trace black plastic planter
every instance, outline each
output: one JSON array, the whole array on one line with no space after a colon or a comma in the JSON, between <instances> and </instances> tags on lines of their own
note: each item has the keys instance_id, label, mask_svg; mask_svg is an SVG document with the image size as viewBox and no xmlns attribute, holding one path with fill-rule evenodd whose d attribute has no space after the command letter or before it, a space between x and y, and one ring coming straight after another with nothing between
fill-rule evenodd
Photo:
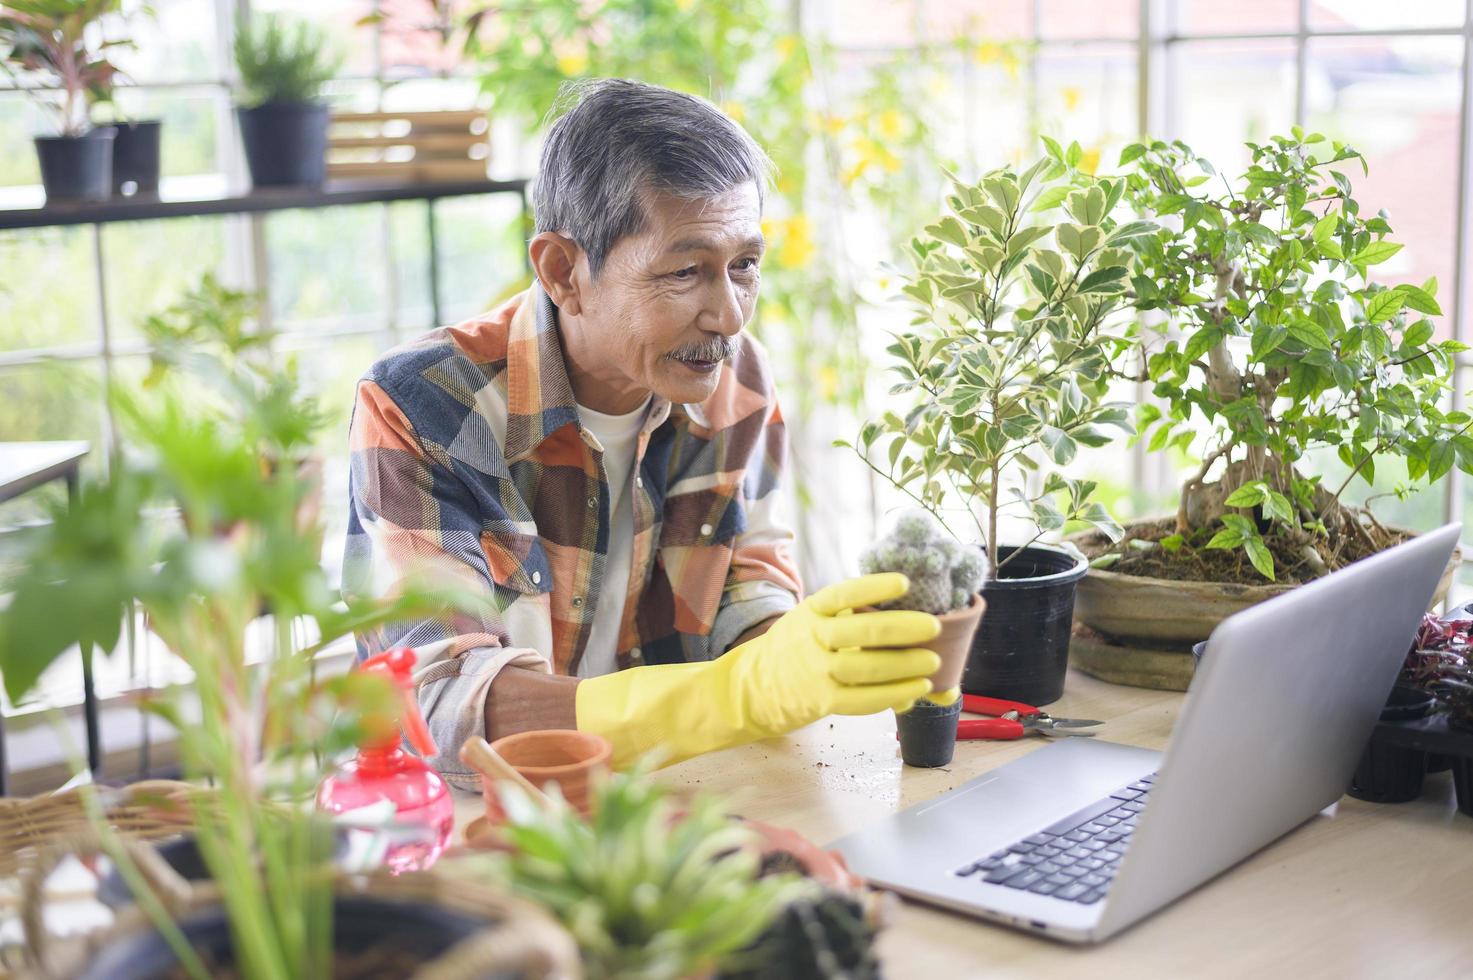
<instances>
[{"instance_id":1,"label":"black plastic planter","mask_svg":"<svg viewBox=\"0 0 1473 980\"><path fill-rule=\"evenodd\" d=\"M1449 764L1452 772L1458 810L1466 815L1473 816L1473 755L1449 759Z\"/></svg>"},{"instance_id":2,"label":"black plastic planter","mask_svg":"<svg viewBox=\"0 0 1473 980\"><path fill-rule=\"evenodd\" d=\"M486 921L427 904L355 896L337 898L334 905L333 948L341 955L361 958L367 951L383 951L411 964L430 961L458 942L486 929ZM144 931L105 946L80 974L80 980L147 980L178 975L178 962L167 942L155 931ZM215 908L180 923L185 937L212 967L223 972L233 963L229 925L221 908Z\"/></svg>"},{"instance_id":3,"label":"black plastic planter","mask_svg":"<svg viewBox=\"0 0 1473 980\"><path fill-rule=\"evenodd\" d=\"M103 201L111 196L112 147L116 129L110 126L96 128L81 136L35 137L35 144L47 203L62 203L76 201Z\"/></svg>"},{"instance_id":4,"label":"black plastic planter","mask_svg":"<svg viewBox=\"0 0 1473 980\"><path fill-rule=\"evenodd\" d=\"M327 105L315 103L269 103L251 108L237 108L244 149L253 184L257 187L298 185L319 186L325 182L325 158L329 117Z\"/></svg>"},{"instance_id":5,"label":"black plastic planter","mask_svg":"<svg viewBox=\"0 0 1473 980\"><path fill-rule=\"evenodd\" d=\"M959 698L950 706L940 706L923 699L919 701L907 712L897 715L897 727L900 743L902 761L907 765L924 768L934 768L948 765L953 759L961 702Z\"/></svg>"},{"instance_id":6,"label":"black plastic planter","mask_svg":"<svg viewBox=\"0 0 1473 980\"><path fill-rule=\"evenodd\" d=\"M116 124L116 137L113 145L112 186L114 195L155 194L159 189L161 123L157 121L136 121Z\"/></svg>"},{"instance_id":7,"label":"black plastic planter","mask_svg":"<svg viewBox=\"0 0 1473 980\"><path fill-rule=\"evenodd\" d=\"M1419 749L1387 744L1373 739L1369 742L1353 775L1348 793L1357 799L1385 803L1406 802L1419 797L1427 765L1427 751ZM1424 717L1433 709L1434 701L1432 695L1415 688L1398 686L1393 688L1380 716L1380 721L1407 721Z\"/></svg>"},{"instance_id":8,"label":"black plastic planter","mask_svg":"<svg viewBox=\"0 0 1473 980\"><path fill-rule=\"evenodd\" d=\"M1031 545L1001 568L999 579L986 582L981 592L988 605L975 636L961 687L967 693L1018 701L1037 706L1049 704L1061 697L1066 676L1076 585L1089 569L1086 559L1051 545ZM1002 546L999 559L1006 558L1019 549Z\"/></svg>"}]
</instances>

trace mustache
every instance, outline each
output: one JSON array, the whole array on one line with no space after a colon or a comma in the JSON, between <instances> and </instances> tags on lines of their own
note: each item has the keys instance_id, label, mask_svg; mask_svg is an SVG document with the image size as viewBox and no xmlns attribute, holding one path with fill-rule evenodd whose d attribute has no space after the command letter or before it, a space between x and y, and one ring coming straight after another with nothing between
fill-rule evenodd
<instances>
[{"instance_id":1,"label":"mustache","mask_svg":"<svg viewBox=\"0 0 1473 980\"><path fill-rule=\"evenodd\" d=\"M724 335L717 335L701 342L680 347L668 354L671 359L690 361L719 362L731 358L737 351L738 346L735 339Z\"/></svg>"}]
</instances>

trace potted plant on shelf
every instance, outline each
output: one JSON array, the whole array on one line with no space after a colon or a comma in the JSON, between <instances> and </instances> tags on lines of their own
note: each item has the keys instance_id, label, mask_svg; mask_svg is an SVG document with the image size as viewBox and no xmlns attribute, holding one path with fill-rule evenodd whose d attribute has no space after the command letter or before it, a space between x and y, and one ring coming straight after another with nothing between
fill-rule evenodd
<instances>
[{"instance_id":1,"label":"potted plant on shelf","mask_svg":"<svg viewBox=\"0 0 1473 980\"><path fill-rule=\"evenodd\" d=\"M13 0L0 8L0 64L13 79L31 89L34 99L53 116L56 135L34 137L47 202L103 200L111 195L112 142L116 132L111 126L93 127L90 117L90 106L109 92L117 69L108 58L108 49L127 42L97 40L98 25L103 19L121 12L122 0Z\"/></svg>"},{"instance_id":2,"label":"potted plant on shelf","mask_svg":"<svg viewBox=\"0 0 1473 980\"><path fill-rule=\"evenodd\" d=\"M237 116L253 185L258 187L288 185L320 186L324 182L329 107L321 98L322 87L336 72L342 60L330 54L325 33L305 21L292 21L280 15L264 15L238 22L233 51L240 80Z\"/></svg>"},{"instance_id":3,"label":"potted plant on shelf","mask_svg":"<svg viewBox=\"0 0 1473 980\"><path fill-rule=\"evenodd\" d=\"M973 185L957 181L945 216L910 244L917 269L903 290L917 305L913 331L899 334L890 349L900 381L890 392L910 403L862 426L855 449L876 472L932 514L960 540L954 521L969 523L988 559L982 592L988 611L978 629L962 682L963 691L1046 705L1061 695L1067 664L1074 588L1088 567L1079 555L1040 540L1077 520L1115 537L1120 530L1103 505L1090 500L1096 484L1059 473L1081 447L1108 444L1107 426L1131 431L1128 406L1106 399L1112 363L1128 343L1110 324L1131 273L1131 243L1155 230L1147 222L1118 223L1109 216L1126 188L1123 180L1095 179L1068 166L1081 155L1076 143L1066 151L1050 141L1050 155L1019 174L1007 168L991 172ZM1002 545L998 528L1009 507L1027 518L1035 532L1021 545Z\"/></svg>"},{"instance_id":4,"label":"potted plant on shelf","mask_svg":"<svg viewBox=\"0 0 1473 980\"><path fill-rule=\"evenodd\" d=\"M1230 183L1180 141L1127 146L1127 204L1162 221L1158 230L1142 238L1132 289L1135 308L1164 314L1165 323L1140 332L1145 376L1156 401L1142 408L1140 436L1153 451L1171 447L1200 454L1171 517L1132 524L1119 544L1096 536L1079 541L1097 569L1079 589L1079 619L1098 636L1080 647L1080 666L1107 679L1183 688L1191 670L1187 651L1230 613L1395 544L1410 532L1384 526L1367 507L1353 506L1345 497L1356 481L1372 482L1378 465L1404 464L1410 485L1437 482L1455 466L1473 473L1473 417L1443 408L1460 343L1435 340L1436 283L1385 285L1371 278L1369 269L1398 253L1386 215L1363 213L1345 169L1366 164L1355 149L1298 131L1252 147L1253 162L1239 181ZM1330 481L1322 475L1330 456L1338 457L1345 471Z\"/></svg>"},{"instance_id":5,"label":"potted plant on shelf","mask_svg":"<svg viewBox=\"0 0 1473 980\"><path fill-rule=\"evenodd\" d=\"M334 874L333 840L309 806L326 758L363 738L358 719L389 714L397 694L383 678L363 672L317 679L315 655L335 641L382 623L480 606L488 600L458 591L407 584L394 600L342 606L319 564L318 534L303 533L301 504L308 489L295 467L262 465L263 455L290 460L322 417L286 373L266 385L231 388L229 405L202 398L182 384L156 384L144 402L119 390L113 395L127 447L72 506L57 509L50 524L31 530L14 578L1 584L11 599L0 613L0 671L11 699L25 697L45 669L73 645L110 650L134 605L193 677L188 684L149 693L144 706L173 725L185 778L214 786L184 801L208 881L191 885L140 858L99 820L98 832L139 906L95 944L68 943L36 965L59 974L114 978L235 973L245 977L326 976L372 967L400 976L405 963L429 960L492 934L526 952L538 951L515 937L560 934L536 915L484 889L469 896L416 875L347 879ZM38 956L48 949L41 936L32 935Z\"/></svg>"},{"instance_id":6,"label":"potted plant on shelf","mask_svg":"<svg viewBox=\"0 0 1473 980\"><path fill-rule=\"evenodd\" d=\"M933 696L918 700L911 709L897 717L902 759L908 766L935 767L949 765L954 751L957 719L960 711L959 686L985 605L980 593L987 571L986 555L979 549L965 546L949 535L925 510L900 516L891 532L860 556L863 573L898 572L906 575L910 585L905 595L885 603L880 608L910 609L933 614L941 621L941 633L923 646L938 653L942 666L930 677Z\"/></svg>"}]
</instances>

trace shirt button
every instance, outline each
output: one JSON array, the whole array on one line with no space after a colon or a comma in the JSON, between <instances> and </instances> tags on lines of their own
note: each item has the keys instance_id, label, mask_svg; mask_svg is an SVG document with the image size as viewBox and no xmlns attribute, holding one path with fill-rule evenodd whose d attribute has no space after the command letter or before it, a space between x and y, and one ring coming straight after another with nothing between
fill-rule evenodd
<instances>
[{"instance_id":1,"label":"shirt button","mask_svg":"<svg viewBox=\"0 0 1473 980\"><path fill-rule=\"evenodd\" d=\"M587 502L587 507L590 509L594 509L598 506L598 502L596 498L589 498Z\"/></svg>"},{"instance_id":2,"label":"shirt button","mask_svg":"<svg viewBox=\"0 0 1473 980\"><path fill-rule=\"evenodd\" d=\"M571 600L571 605L575 608L581 608L584 600L581 596L574 596Z\"/></svg>"},{"instance_id":3,"label":"shirt button","mask_svg":"<svg viewBox=\"0 0 1473 980\"><path fill-rule=\"evenodd\" d=\"M636 476L636 480L635 482L637 487L642 489L643 485L642 476Z\"/></svg>"},{"instance_id":4,"label":"shirt button","mask_svg":"<svg viewBox=\"0 0 1473 980\"><path fill-rule=\"evenodd\" d=\"M708 536L712 534L713 530L712 526L709 524L703 524L700 529L701 535Z\"/></svg>"},{"instance_id":5,"label":"shirt button","mask_svg":"<svg viewBox=\"0 0 1473 980\"><path fill-rule=\"evenodd\" d=\"M636 662L640 661L642 658L642 650L637 646L629 650L629 657L631 661Z\"/></svg>"},{"instance_id":6,"label":"shirt button","mask_svg":"<svg viewBox=\"0 0 1473 980\"><path fill-rule=\"evenodd\" d=\"M541 578L540 571L534 571L532 574L531 579L534 585L540 584Z\"/></svg>"}]
</instances>

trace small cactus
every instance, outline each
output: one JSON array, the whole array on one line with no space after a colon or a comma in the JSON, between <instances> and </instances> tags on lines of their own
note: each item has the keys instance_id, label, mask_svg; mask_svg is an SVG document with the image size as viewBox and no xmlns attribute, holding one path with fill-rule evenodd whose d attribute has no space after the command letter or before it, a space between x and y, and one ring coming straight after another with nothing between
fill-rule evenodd
<instances>
[{"instance_id":1,"label":"small cactus","mask_svg":"<svg viewBox=\"0 0 1473 980\"><path fill-rule=\"evenodd\" d=\"M986 579L987 559L981 548L964 546L944 530L931 515L922 510L901 515L889 535L879 541L861 556L861 568L866 573L901 572L911 581L907 595L880 605L883 609L913 609L938 615L965 608Z\"/></svg>"}]
</instances>

